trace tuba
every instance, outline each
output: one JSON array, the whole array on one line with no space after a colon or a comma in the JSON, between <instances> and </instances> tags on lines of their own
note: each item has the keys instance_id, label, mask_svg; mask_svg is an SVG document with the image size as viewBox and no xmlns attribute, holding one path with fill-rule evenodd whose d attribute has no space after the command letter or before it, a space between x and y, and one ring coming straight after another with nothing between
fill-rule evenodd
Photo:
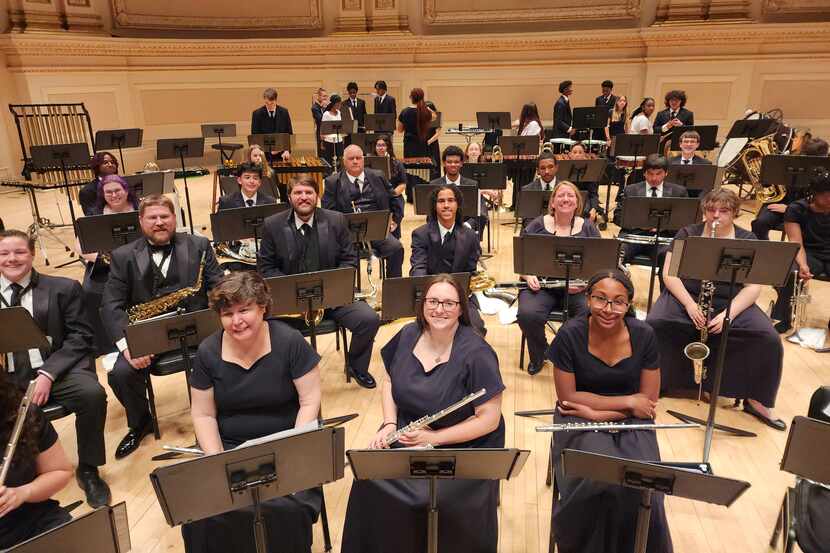
<instances>
[{"instance_id":1,"label":"tuba","mask_svg":"<svg viewBox=\"0 0 830 553\"><path fill-rule=\"evenodd\" d=\"M706 377L706 370L704 366L704 362L710 354L710 349L706 344L708 337L708 324L713 307L714 294L716 287L714 281L701 281L698 299L698 307L704 315L706 322L700 330L700 334L699 341L689 343L684 348L683 352L686 357L692 361L694 370L694 382L699 385L699 400L702 392L702 382ZM710 237L714 238L720 221L712 221Z\"/></svg>"},{"instance_id":2,"label":"tuba","mask_svg":"<svg viewBox=\"0 0 830 553\"><path fill-rule=\"evenodd\" d=\"M491 161L494 163L503 163L504 159L503 153L501 147L498 145L494 145L491 152Z\"/></svg>"},{"instance_id":3,"label":"tuba","mask_svg":"<svg viewBox=\"0 0 830 553\"><path fill-rule=\"evenodd\" d=\"M771 134L751 141L741 153L739 162L756 191L756 196L758 200L765 204L780 202L786 196L786 187L782 185L763 186L761 182L761 165L763 156L778 154L778 148L774 140L775 134Z\"/></svg>"},{"instance_id":4,"label":"tuba","mask_svg":"<svg viewBox=\"0 0 830 553\"><path fill-rule=\"evenodd\" d=\"M806 321L807 308L811 299L808 289L808 282L798 276L798 272L794 271L795 285L792 296L790 300L791 314L791 321L794 331L787 340L796 343L800 343L801 339L799 332Z\"/></svg>"}]
</instances>

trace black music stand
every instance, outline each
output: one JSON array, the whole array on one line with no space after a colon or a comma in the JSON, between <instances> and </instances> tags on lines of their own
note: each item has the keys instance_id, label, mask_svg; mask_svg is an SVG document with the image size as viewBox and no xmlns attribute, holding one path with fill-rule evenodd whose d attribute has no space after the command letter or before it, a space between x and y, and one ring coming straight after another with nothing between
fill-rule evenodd
<instances>
[{"instance_id":1,"label":"black music stand","mask_svg":"<svg viewBox=\"0 0 830 553\"><path fill-rule=\"evenodd\" d=\"M50 552L73 553L128 553L132 546L129 531L126 504L122 502L112 506L103 506L32 538L4 551L6 553L45 553Z\"/></svg>"},{"instance_id":2,"label":"black music stand","mask_svg":"<svg viewBox=\"0 0 830 553\"><path fill-rule=\"evenodd\" d=\"M345 429L313 426L308 430L300 428L278 433L218 454L198 457L152 471L150 479L166 521L170 527L253 506L253 530L257 553L268 553L266 530L261 507L262 502L313 488L338 480L343 477Z\"/></svg>"},{"instance_id":3,"label":"black music stand","mask_svg":"<svg viewBox=\"0 0 830 553\"><path fill-rule=\"evenodd\" d=\"M669 463L651 463L570 449L565 449L562 453L563 473L570 478L583 478L641 491L641 500L638 514L634 553L646 553L650 522L652 494L656 492L713 504L729 507L751 486L748 482L716 476L700 470L693 470L686 466L675 468Z\"/></svg>"},{"instance_id":4,"label":"black music stand","mask_svg":"<svg viewBox=\"0 0 830 553\"><path fill-rule=\"evenodd\" d=\"M131 128L127 129L100 130L95 133L94 146L95 151L108 150L118 148L121 164L121 173L126 175L127 171L123 156L123 149L141 147L143 139L143 129L139 128Z\"/></svg>"},{"instance_id":5,"label":"black music stand","mask_svg":"<svg viewBox=\"0 0 830 553\"><path fill-rule=\"evenodd\" d=\"M697 150L704 151L710 151L715 149L717 145L717 139L718 125L703 125L699 126L684 126L674 127L669 131L671 142L670 151L680 151L680 136L687 131L695 131L699 133L700 137L700 144Z\"/></svg>"},{"instance_id":6,"label":"black music stand","mask_svg":"<svg viewBox=\"0 0 830 553\"><path fill-rule=\"evenodd\" d=\"M640 158L644 159L651 154L658 153L659 149L660 139L660 135L626 134L621 134L614 137L613 154L616 157L621 156L628 157L632 157L636 160ZM609 181L606 192L606 210L610 215L610 193L611 185ZM624 189L628 185L629 173L626 177L624 182L620 186Z\"/></svg>"},{"instance_id":7,"label":"black music stand","mask_svg":"<svg viewBox=\"0 0 830 553\"><path fill-rule=\"evenodd\" d=\"M163 171L152 171L154 172L139 173L123 177L126 181L138 199L153 194L167 194L176 192L173 186L173 172Z\"/></svg>"},{"instance_id":8,"label":"black music stand","mask_svg":"<svg viewBox=\"0 0 830 553\"><path fill-rule=\"evenodd\" d=\"M187 173L185 165L185 158L200 158L204 156L204 137L198 138L159 139L157 142L157 151L156 155L157 159L180 159L184 183L185 195L190 233L194 235L195 229L187 180Z\"/></svg>"},{"instance_id":9,"label":"black music stand","mask_svg":"<svg viewBox=\"0 0 830 553\"><path fill-rule=\"evenodd\" d=\"M7 329L14 329L14 332L7 331L0 333L0 354L10 353L35 349L48 349L50 345L46 337L34 320L31 314L24 308L19 306L13 307L5 307L5 301L1 301L0 306L0 328Z\"/></svg>"},{"instance_id":10,"label":"black music stand","mask_svg":"<svg viewBox=\"0 0 830 553\"><path fill-rule=\"evenodd\" d=\"M426 543L428 553L438 553L439 508L438 501L438 481L443 480L508 480L518 475L523 468L530 454L530 450L498 448L429 449L420 448L400 449L361 449L345 451L356 480L381 480L400 479L429 480L429 500Z\"/></svg>"},{"instance_id":11,"label":"black music stand","mask_svg":"<svg viewBox=\"0 0 830 553\"><path fill-rule=\"evenodd\" d=\"M569 303L569 284L574 279L588 280L595 272L615 268L618 263L620 242L614 239L551 236L541 235L513 236L514 272L521 275L538 275L565 280L564 310L564 321L568 321Z\"/></svg>"},{"instance_id":12,"label":"black music stand","mask_svg":"<svg viewBox=\"0 0 830 553\"><path fill-rule=\"evenodd\" d=\"M258 251L259 230L267 217L281 212L290 208L289 203L276 203L236 208L224 209L210 214L210 219L214 242L229 242L242 239L253 238L257 255Z\"/></svg>"},{"instance_id":13,"label":"black music stand","mask_svg":"<svg viewBox=\"0 0 830 553\"><path fill-rule=\"evenodd\" d=\"M256 144L262 147L269 156L271 152L290 151L291 147L292 135L288 133L263 133L248 135L247 140L249 146Z\"/></svg>"},{"instance_id":14,"label":"black music stand","mask_svg":"<svg viewBox=\"0 0 830 553\"><path fill-rule=\"evenodd\" d=\"M322 121L320 124L320 128L319 132L321 136L326 135L336 135L338 141L333 144L334 148L332 167L337 170L339 157L343 154L343 147L342 137L353 134L357 132L357 120L345 119L344 120ZM338 146L340 149L340 155L338 155Z\"/></svg>"},{"instance_id":15,"label":"black music stand","mask_svg":"<svg viewBox=\"0 0 830 553\"><path fill-rule=\"evenodd\" d=\"M311 346L316 350L316 325L314 321L314 312L319 309L335 308L353 303L354 297L355 267L346 267L314 272L266 278L273 300L270 316L274 317L301 313L305 315L310 331Z\"/></svg>"},{"instance_id":16,"label":"black music stand","mask_svg":"<svg viewBox=\"0 0 830 553\"><path fill-rule=\"evenodd\" d=\"M352 241L358 249L369 253L369 257L367 260L367 273L369 279L372 273L371 252L371 241L377 241L384 240L389 232L389 228L390 210L366 211L365 212L345 213L346 223L352 237ZM357 282L356 286L358 291L362 291L362 284L361 273L358 267L356 274Z\"/></svg>"},{"instance_id":17,"label":"black music stand","mask_svg":"<svg viewBox=\"0 0 830 553\"><path fill-rule=\"evenodd\" d=\"M599 182L606 169L607 163L606 159L591 159L579 160L565 159L559 162L559 167L556 174L558 181L569 180L578 186L583 182Z\"/></svg>"},{"instance_id":18,"label":"black music stand","mask_svg":"<svg viewBox=\"0 0 830 553\"><path fill-rule=\"evenodd\" d=\"M698 198L702 197L714 188L716 177L719 167L713 164L695 164L687 165L676 163L671 163L665 181L681 185L689 191L691 197L691 192L695 192L694 198Z\"/></svg>"},{"instance_id":19,"label":"black music stand","mask_svg":"<svg viewBox=\"0 0 830 553\"><path fill-rule=\"evenodd\" d=\"M371 131L375 133L380 133L391 134L395 132L395 122L396 118L395 114L389 113L373 114L366 114L365 119L365 127L367 131Z\"/></svg>"},{"instance_id":20,"label":"black music stand","mask_svg":"<svg viewBox=\"0 0 830 553\"><path fill-rule=\"evenodd\" d=\"M519 191L517 215L518 219L532 219L548 212L548 207L550 196L553 190L527 190L523 189Z\"/></svg>"},{"instance_id":21,"label":"black music stand","mask_svg":"<svg viewBox=\"0 0 830 553\"><path fill-rule=\"evenodd\" d=\"M360 147L366 157L378 157L376 156L369 156L375 152L375 144L378 139L379 134L355 133L349 134L351 145L356 145ZM384 115L393 115L391 114L381 114Z\"/></svg>"},{"instance_id":22,"label":"black music stand","mask_svg":"<svg viewBox=\"0 0 830 553\"><path fill-rule=\"evenodd\" d=\"M660 233L665 230L677 230L699 221L700 201L695 198L685 198L665 197L661 198L639 197L630 197L625 200L620 228L627 229L648 229L655 228L650 275L649 293L647 303L647 314L652 304L655 278L658 266L658 254Z\"/></svg>"},{"instance_id":23,"label":"black music stand","mask_svg":"<svg viewBox=\"0 0 830 553\"><path fill-rule=\"evenodd\" d=\"M815 167L821 167L830 172L830 158L825 156L772 155L762 156L760 179L763 186L785 185L790 193L795 193L795 198L801 198L806 196Z\"/></svg>"},{"instance_id":24,"label":"black music stand","mask_svg":"<svg viewBox=\"0 0 830 553\"><path fill-rule=\"evenodd\" d=\"M42 173L56 168L60 168L64 180L63 187L67 196L72 224L74 229L76 219L72 200L69 190L70 186L68 170L89 169L90 154L87 143L30 146L30 154L34 172Z\"/></svg>"},{"instance_id":25,"label":"black music stand","mask_svg":"<svg viewBox=\"0 0 830 553\"><path fill-rule=\"evenodd\" d=\"M364 158L364 166L381 172L388 182L391 177L390 162L390 158L387 156L365 155ZM359 136L354 134L350 136Z\"/></svg>"},{"instance_id":26,"label":"black music stand","mask_svg":"<svg viewBox=\"0 0 830 553\"><path fill-rule=\"evenodd\" d=\"M589 130L604 129L608 124L609 112L608 108L600 106L592 106L588 107L577 107L573 108L572 121L572 127L576 130Z\"/></svg>"},{"instance_id":27,"label":"black music stand","mask_svg":"<svg viewBox=\"0 0 830 553\"><path fill-rule=\"evenodd\" d=\"M433 275L424 275L420 276L391 278L385 279L382 291L382 320L388 321L408 317L415 317L423 298L424 288L436 277ZM465 295L469 295L469 289L470 273L452 273L452 277L461 287Z\"/></svg>"},{"instance_id":28,"label":"black music stand","mask_svg":"<svg viewBox=\"0 0 830 553\"><path fill-rule=\"evenodd\" d=\"M421 183L414 185L415 195L415 211L417 215L425 215L429 216L432 192L444 184L437 184ZM479 190L478 186L466 186L457 186L462 194L462 216L466 218L479 216Z\"/></svg>"},{"instance_id":29,"label":"black music stand","mask_svg":"<svg viewBox=\"0 0 830 553\"><path fill-rule=\"evenodd\" d=\"M772 133L777 125L777 121L773 119L763 118L761 119L746 119L736 120L731 127L726 139L739 138L744 138L753 139L762 137Z\"/></svg>"},{"instance_id":30,"label":"black music stand","mask_svg":"<svg viewBox=\"0 0 830 553\"><path fill-rule=\"evenodd\" d=\"M730 286L723 327L717 353L708 415L703 453L703 462L708 463L718 399L722 380L726 350L731 326L731 300L735 297L735 283L767 285L777 287L782 287L789 276L791 266L799 249L798 244L788 242L691 237L675 241L668 275L681 278L719 282L729 282ZM740 436L753 436L755 434L717 424L718 429ZM671 411L671 415L684 421L704 424L704 421Z\"/></svg>"},{"instance_id":31,"label":"black music stand","mask_svg":"<svg viewBox=\"0 0 830 553\"><path fill-rule=\"evenodd\" d=\"M123 213L117 213L82 217L77 220L76 229L82 252L86 254L91 253L106 253L135 240L143 235L139 222L138 211Z\"/></svg>"},{"instance_id":32,"label":"black music stand","mask_svg":"<svg viewBox=\"0 0 830 553\"><path fill-rule=\"evenodd\" d=\"M502 150L503 155L515 155L517 160L521 155L532 156L537 156L540 148L540 140L537 134L532 136L501 136L498 140L499 145Z\"/></svg>"},{"instance_id":33,"label":"black music stand","mask_svg":"<svg viewBox=\"0 0 830 553\"><path fill-rule=\"evenodd\" d=\"M234 150L241 148L242 145L227 145L235 147L231 151L231 155L226 155L223 148L222 139L223 136L228 138L237 136L237 129L236 124L215 123L217 124L201 124L201 133L203 138L218 138L218 144L213 146L214 149L218 149L220 154L219 165L224 166L225 161L231 161Z\"/></svg>"},{"instance_id":34,"label":"black music stand","mask_svg":"<svg viewBox=\"0 0 830 553\"><path fill-rule=\"evenodd\" d=\"M476 113L476 119L478 128L486 130L488 132L504 129L512 129L511 117L509 112L492 112L480 111Z\"/></svg>"},{"instance_id":35,"label":"black music stand","mask_svg":"<svg viewBox=\"0 0 830 553\"><path fill-rule=\"evenodd\" d=\"M465 163L461 169L461 175L477 181L479 190L502 190L506 189L506 166L501 163Z\"/></svg>"}]
</instances>

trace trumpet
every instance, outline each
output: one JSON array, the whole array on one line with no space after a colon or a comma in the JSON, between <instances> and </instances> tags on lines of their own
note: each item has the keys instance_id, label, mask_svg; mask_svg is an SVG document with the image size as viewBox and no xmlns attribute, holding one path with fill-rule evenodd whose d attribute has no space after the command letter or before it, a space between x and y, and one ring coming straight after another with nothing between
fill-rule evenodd
<instances>
[{"instance_id":1,"label":"trumpet","mask_svg":"<svg viewBox=\"0 0 830 553\"><path fill-rule=\"evenodd\" d=\"M702 382L706 377L706 370L704 362L710 354L710 349L706 344L708 337L708 323L712 312L715 289L715 283L712 281L702 281L700 285L700 290L698 298L698 306L704 316L706 321L700 330L699 341L692 342L686 345L683 351L685 356L693 362L694 378L695 384L699 385L699 401L702 394ZM714 238L716 234L716 230L720 222L716 220L711 223L711 230L710 237Z\"/></svg>"},{"instance_id":2,"label":"trumpet","mask_svg":"<svg viewBox=\"0 0 830 553\"><path fill-rule=\"evenodd\" d=\"M792 296L790 300L791 314L791 321L794 331L787 340L796 343L801 343L801 338L799 333L806 320L807 307L811 299L808 288L808 282L798 276L798 272L794 270L795 285Z\"/></svg>"}]
</instances>

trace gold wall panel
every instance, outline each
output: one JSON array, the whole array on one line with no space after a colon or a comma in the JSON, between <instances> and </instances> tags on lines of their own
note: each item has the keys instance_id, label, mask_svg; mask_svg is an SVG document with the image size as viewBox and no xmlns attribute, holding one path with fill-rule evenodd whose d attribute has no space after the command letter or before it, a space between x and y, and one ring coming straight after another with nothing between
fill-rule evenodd
<instances>
[{"instance_id":1,"label":"gold wall panel","mask_svg":"<svg viewBox=\"0 0 830 553\"><path fill-rule=\"evenodd\" d=\"M728 110L732 91L732 82L714 81L691 82L680 79L661 83L661 93L655 99L658 110L665 109L665 95L668 91L676 89L685 91L687 98L686 107L694 112L696 121L707 121L724 119L729 116Z\"/></svg>"},{"instance_id":2,"label":"gold wall panel","mask_svg":"<svg viewBox=\"0 0 830 553\"><path fill-rule=\"evenodd\" d=\"M762 83L761 96L761 108L766 111L775 108L782 109L787 119L830 119L830 105L826 100L827 92L830 88L830 75L825 74L826 78L820 79L811 79L806 75L800 76L794 75L790 78L765 78Z\"/></svg>"},{"instance_id":3,"label":"gold wall panel","mask_svg":"<svg viewBox=\"0 0 830 553\"><path fill-rule=\"evenodd\" d=\"M90 115L92 120L94 132L100 129L116 129L121 127L115 92L110 92L79 91L72 93L73 92L50 93L46 94L46 102L51 103L70 103L83 102Z\"/></svg>"},{"instance_id":4,"label":"gold wall panel","mask_svg":"<svg viewBox=\"0 0 830 553\"><path fill-rule=\"evenodd\" d=\"M640 16L641 0L595 0L589 3L582 0L560 0L554 3L549 0L511 0L506 2L502 0L423 0L423 13L426 24L450 26L462 24L499 24L521 22L546 22L572 20L604 22L616 20L628 20L632 22Z\"/></svg>"}]
</instances>

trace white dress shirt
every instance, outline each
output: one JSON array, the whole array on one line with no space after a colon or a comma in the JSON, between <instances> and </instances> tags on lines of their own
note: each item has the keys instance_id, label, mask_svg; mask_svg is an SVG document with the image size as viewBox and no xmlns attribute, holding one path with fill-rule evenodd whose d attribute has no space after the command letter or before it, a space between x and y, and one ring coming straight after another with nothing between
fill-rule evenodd
<instances>
[{"instance_id":1,"label":"white dress shirt","mask_svg":"<svg viewBox=\"0 0 830 553\"><path fill-rule=\"evenodd\" d=\"M363 172L357 176L353 176L347 173L346 174L351 184L355 185L357 180L359 179L360 183L358 186L359 192L362 194L364 186L366 185L365 173Z\"/></svg>"},{"instance_id":2,"label":"white dress shirt","mask_svg":"<svg viewBox=\"0 0 830 553\"><path fill-rule=\"evenodd\" d=\"M299 230L303 224L307 224L311 227L315 226L314 225L314 215L312 214L310 218L307 222L302 221L295 211L294 215L294 219L295 227L298 231Z\"/></svg>"},{"instance_id":3,"label":"white dress shirt","mask_svg":"<svg viewBox=\"0 0 830 553\"><path fill-rule=\"evenodd\" d=\"M664 187L664 183L662 181L658 186L656 192L656 198L663 198ZM651 185L646 182L646 197L652 197L652 189Z\"/></svg>"},{"instance_id":4,"label":"white dress shirt","mask_svg":"<svg viewBox=\"0 0 830 553\"><path fill-rule=\"evenodd\" d=\"M534 120L528 123L521 132L521 136L536 136L541 135L542 129L538 122Z\"/></svg>"},{"instance_id":5,"label":"white dress shirt","mask_svg":"<svg viewBox=\"0 0 830 553\"><path fill-rule=\"evenodd\" d=\"M445 240L445 236L450 233L453 232L455 226L455 222L450 228L445 228L439 221L438 225L441 243L443 244Z\"/></svg>"},{"instance_id":6,"label":"white dress shirt","mask_svg":"<svg viewBox=\"0 0 830 553\"><path fill-rule=\"evenodd\" d=\"M555 175L554 177L550 182L546 182L540 177L540 181L541 189L544 190L553 190L557 183L557 178Z\"/></svg>"},{"instance_id":7,"label":"white dress shirt","mask_svg":"<svg viewBox=\"0 0 830 553\"><path fill-rule=\"evenodd\" d=\"M342 115L339 110L336 115L330 111L326 111L323 113L322 120L323 122L328 121L342 121ZM342 134L341 135L335 134L322 135L322 139L326 142L331 143L338 143L343 142L344 138Z\"/></svg>"},{"instance_id":8,"label":"white dress shirt","mask_svg":"<svg viewBox=\"0 0 830 553\"><path fill-rule=\"evenodd\" d=\"M629 130L629 134L653 134L652 126L648 118L643 113L639 113L632 121ZM644 133L641 132L644 130L648 131Z\"/></svg>"},{"instance_id":9,"label":"white dress shirt","mask_svg":"<svg viewBox=\"0 0 830 553\"><path fill-rule=\"evenodd\" d=\"M5 302L2 307L11 303L12 289L12 282L4 276L0 275L0 291ZM20 297L20 306L27 310L33 316L33 294L30 288ZM30 349L29 354L31 367L35 370L43 366L44 362L39 349ZM25 289L31 281L31 272L17 283ZM14 372L14 366L13 355L7 355L8 367L8 372ZM52 376L42 371L36 371L40 374L43 374L52 380Z\"/></svg>"},{"instance_id":10,"label":"white dress shirt","mask_svg":"<svg viewBox=\"0 0 830 553\"><path fill-rule=\"evenodd\" d=\"M247 197L244 191L240 189L240 192L242 196L243 202L247 207L247 203L249 199L253 201L252 206L255 206L257 203L257 192L254 192L253 196L249 197Z\"/></svg>"}]
</instances>

